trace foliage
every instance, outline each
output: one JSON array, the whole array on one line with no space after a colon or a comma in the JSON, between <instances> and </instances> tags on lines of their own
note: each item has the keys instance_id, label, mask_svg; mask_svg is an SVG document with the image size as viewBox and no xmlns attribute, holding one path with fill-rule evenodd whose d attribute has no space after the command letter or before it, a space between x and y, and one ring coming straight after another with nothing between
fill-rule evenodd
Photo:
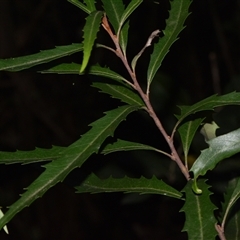
<instances>
[{"instance_id":1,"label":"foliage","mask_svg":"<svg viewBox=\"0 0 240 240\"><path fill-rule=\"evenodd\" d=\"M176 115L176 123L169 135L154 110L150 98L150 92L153 81L157 81L155 76L171 46L178 38L180 32L185 28L184 23L190 12L189 8L192 0L176 0L170 1L169 17L166 21L166 26L161 37L153 44L160 33L159 29L149 33L149 38L141 50L135 55L130 63L127 54L129 24L132 13L136 11L143 1L139 0L132 0L126 7L122 0L102 0L102 9L99 9L94 0L86 0L82 2L78 0L67 0L87 14L85 25L83 29L83 43L64 46L60 46L50 50L45 50L35 54L16 58L0 60L0 71L20 71L82 51L83 57L82 64L76 63L62 63L41 71L46 74L60 74L95 75L92 86L109 95L113 98L119 99L123 104L117 108L109 111L102 117L91 124L91 129L78 140L66 147L53 146L49 149L36 148L30 151L0 152L0 163L5 164L21 163L26 164L43 161L49 161L44 167L44 172L30 184L18 200L10 206L8 211L0 216L0 227L7 231L6 224L20 211L31 204L57 183L63 181L73 169L81 167L93 153L100 154L110 154L114 152L139 150L152 151L166 156L177 165L185 178L185 186L181 192L170 184L154 176L150 179L145 177L133 178L126 176L120 179L113 178L101 179L93 173L85 179L80 186L76 186L77 193L89 192L93 193L108 192L136 192L142 194L158 194L178 199L185 202L181 210L185 215L185 222L183 230L187 232L189 239L214 239L217 234L221 239L225 239L224 232L229 232L228 228L237 228L232 220L238 217L239 211L231 211L239 198L240 185L238 179L234 179L228 185L222 210L222 217L215 219L214 212L217 208L213 204L209 187L206 183L208 178L207 172L216 168L219 163L240 151L240 128L220 136L216 136L216 125L204 125L202 132L208 145L195 160L192 167L189 163L189 151L196 133L201 125L206 122L206 111L211 111L217 107L240 104L240 93L234 92L220 96L214 95L200 101L191 106L180 106L180 114ZM170 150L170 152L149 145L122 139L118 139L110 144L105 142L109 136L113 137L115 129L132 111L145 111L154 122L157 130L161 133ZM106 66L103 67L97 64L91 64L90 58L95 48L102 48L115 54L122 62L129 75L128 79ZM147 48L152 46L152 51L146 75L145 89L140 85L136 68L139 59ZM107 32L115 47L97 43L99 31ZM174 142L176 132L180 136L184 157L183 162ZM109 78L108 82L102 81L103 78ZM201 117L196 113L202 113ZM202 179L198 180L201 175Z\"/></svg>"}]
</instances>

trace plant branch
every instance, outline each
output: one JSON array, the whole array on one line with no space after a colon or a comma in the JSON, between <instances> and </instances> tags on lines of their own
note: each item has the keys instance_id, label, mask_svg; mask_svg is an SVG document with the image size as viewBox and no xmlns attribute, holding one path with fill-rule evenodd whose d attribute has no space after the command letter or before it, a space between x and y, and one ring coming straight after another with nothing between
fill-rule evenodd
<instances>
[{"instance_id":1,"label":"plant branch","mask_svg":"<svg viewBox=\"0 0 240 240\"><path fill-rule=\"evenodd\" d=\"M216 224L215 225L215 229L217 230L219 238L221 239L219 240L226 240L226 238L224 234L224 230L220 225Z\"/></svg>"},{"instance_id":2,"label":"plant branch","mask_svg":"<svg viewBox=\"0 0 240 240\"><path fill-rule=\"evenodd\" d=\"M102 20L102 25L103 27L108 33L114 43L116 48L115 53L122 61L126 69L131 77L133 82L134 88L139 94L143 100L146 106L146 110L152 119L154 120L155 124L161 133L168 144L171 151L171 154L168 155L172 160L176 162L183 174L187 180L190 180L190 176L188 171L181 160L176 150L174 145L173 140L167 133L162 125L161 121L160 121L155 112L152 106L149 98L148 93L144 93L144 92L139 84L134 70L130 67L128 62L120 47L119 40L116 35L114 35L108 22L106 15L105 14ZM147 45L151 42L154 37L159 33L159 30L157 30L153 32L148 40Z\"/></svg>"}]
</instances>

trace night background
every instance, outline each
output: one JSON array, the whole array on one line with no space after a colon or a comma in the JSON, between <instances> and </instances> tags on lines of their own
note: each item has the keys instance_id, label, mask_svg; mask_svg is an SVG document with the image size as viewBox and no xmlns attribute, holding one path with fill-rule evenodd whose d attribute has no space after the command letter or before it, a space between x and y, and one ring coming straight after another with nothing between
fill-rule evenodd
<instances>
[{"instance_id":1,"label":"night background","mask_svg":"<svg viewBox=\"0 0 240 240\"><path fill-rule=\"evenodd\" d=\"M49 190L43 197L35 201L32 205L16 215L8 225L10 235L6 235L4 231L0 231L0 239L7 240L79 239L88 240L102 239L127 240L187 239L187 233L180 233L184 223L184 213L178 213L184 202L162 196L114 193L96 194L75 194L74 187L80 185L86 176L92 172L102 178L127 176L136 177L144 176L150 178L154 175L180 190L184 187L185 182L176 165L162 155L150 152L138 152L116 153L105 156L95 154L79 169L74 170L65 180ZM103 116L103 112L116 108L123 103L91 87L91 83L96 77L89 76L41 74L37 72L63 62L74 62L81 63L82 52L56 61L16 73L0 72L0 150L11 151L18 150L31 150L36 147L49 148L53 145L68 146L90 129L89 124ZM213 94L224 94L235 90L240 92L240 0L192 0L191 13L186 22L186 28L180 33L180 38L172 47L155 78L151 90L153 104L166 129L170 132L176 120L174 116L179 111L176 105L190 105ZM82 42L82 29L87 15L75 6L65 0L44 0L40 1L20 0L0 0L0 59L36 53L41 50ZM141 50L152 31L158 29L163 30L170 5L167 0L144 0L141 6L131 15L128 51L129 60ZM30 183L42 173L44 162L27 165L0 165L0 205L4 208L13 203ZM115 133L115 137L151 145L167 151L167 146L151 119L142 110L128 116L126 121L122 122ZM217 205L221 197L223 182L239 174L238 156L234 156L227 166L224 160L215 171L208 173L216 193L215 200ZM219 135L240 127L240 114L239 107L227 107L209 114L209 121L214 119L220 127ZM108 66L113 70L127 77L127 73L119 59L111 52L104 49L95 49L90 62ZM137 72L139 80L144 88L151 47L144 52L137 65ZM202 148L206 148L203 137L198 134L191 149L191 156L196 158ZM99 33L97 42L112 45L110 39L102 29ZM175 141L180 150L178 135ZM106 79L96 78L100 81L106 81Z\"/></svg>"}]
</instances>

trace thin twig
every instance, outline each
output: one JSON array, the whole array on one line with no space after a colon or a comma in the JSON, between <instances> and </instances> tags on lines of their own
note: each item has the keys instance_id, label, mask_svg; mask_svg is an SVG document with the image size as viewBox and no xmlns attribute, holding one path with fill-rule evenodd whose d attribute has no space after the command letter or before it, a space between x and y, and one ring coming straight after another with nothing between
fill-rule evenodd
<instances>
[{"instance_id":1,"label":"thin twig","mask_svg":"<svg viewBox=\"0 0 240 240\"><path fill-rule=\"evenodd\" d=\"M168 155L172 160L176 162L182 172L187 180L190 180L190 176L188 171L181 160L176 150L174 145L173 140L167 133L162 125L161 121L160 120L157 116L150 102L148 94L144 93L144 92L140 86L136 77L134 70L132 70L129 64L122 51L117 37L113 33L107 19L106 15L105 14L102 20L102 25L109 35L110 36L114 43L116 48L115 53L122 61L125 67L132 79L134 86L135 89L139 94L143 100L146 106L146 110L155 123L155 124L163 136L169 146L170 150L171 150L171 154ZM153 32L156 36L157 31ZM148 40L151 41L152 39Z\"/></svg>"},{"instance_id":2,"label":"thin twig","mask_svg":"<svg viewBox=\"0 0 240 240\"><path fill-rule=\"evenodd\" d=\"M221 226L216 223L215 225L215 229L217 230L219 238L221 239L219 240L226 240L225 233L224 235L224 230Z\"/></svg>"}]
</instances>

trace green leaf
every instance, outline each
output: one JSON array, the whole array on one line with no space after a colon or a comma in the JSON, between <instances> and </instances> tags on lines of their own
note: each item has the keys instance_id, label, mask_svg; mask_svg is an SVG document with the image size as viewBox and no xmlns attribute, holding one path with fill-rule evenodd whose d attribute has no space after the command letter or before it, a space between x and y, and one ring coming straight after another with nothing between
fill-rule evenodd
<instances>
[{"instance_id":1,"label":"green leaf","mask_svg":"<svg viewBox=\"0 0 240 240\"><path fill-rule=\"evenodd\" d=\"M181 114L176 116L178 119L178 121L175 128L188 116L197 112L208 110L212 110L217 107L229 105L240 105L240 93L236 92L233 92L228 94L220 96L214 95L202 100L203 101L198 102L191 106L180 106L181 112Z\"/></svg>"},{"instance_id":2,"label":"green leaf","mask_svg":"<svg viewBox=\"0 0 240 240\"><path fill-rule=\"evenodd\" d=\"M157 71L161 65L163 60L168 52L172 44L176 41L179 34L184 28L184 26L183 25L186 19L189 14L188 10L191 2L191 0L173 0L175 1L170 1L171 5L171 9L169 12L169 17L166 22L166 27L164 31L163 30L164 35L159 41L158 43L154 45L154 48L150 61L147 74L147 79L148 91L146 92L149 92L150 85Z\"/></svg>"},{"instance_id":3,"label":"green leaf","mask_svg":"<svg viewBox=\"0 0 240 240\"><path fill-rule=\"evenodd\" d=\"M23 70L28 68L55 60L78 52L83 50L83 45L81 44L71 44L73 45L61 46L54 48L56 49L45 50L35 54L20 57L7 59L0 59L0 71L13 71L11 72Z\"/></svg>"},{"instance_id":4,"label":"green leaf","mask_svg":"<svg viewBox=\"0 0 240 240\"><path fill-rule=\"evenodd\" d=\"M60 158L45 165L46 170L28 187L26 192L22 194L21 198L11 205L9 209L4 216L0 221L0 229L10 221L17 213L40 197L49 189L59 182L64 180L67 175L74 169L81 166L88 158L91 154L97 152L103 142L107 137L112 135L117 126L127 117L127 115L136 110L137 108L132 106L127 105L118 108L107 112L105 116L91 124L92 128L86 133L78 140L68 147L62 154Z\"/></svg>"},{"instance_id":5,"label":"green leaf","mask_svg":"<svg viewBox=\"0 0 240 240\"><path fill-rule=\"evenodd\" d=\"M147 179L143 177L138 179L126 177L119 179L114 178L110 177L104 180L99 178L95 175L91 174L82 184L82 185L76 188L78 193L84 193L89 192L93 193L110 192L117 192L134 193L132 192L143 194L159 194L180 199L183 196L180 192L168 185L161 180L157 179L154 175L151 179Z\"/></svg>"},{"instance_id":6,"label":"green leaf","mask_svg":"<svg viewBox=\"0 0 240 240\"><path fill-rule=\"evenodd\" d=\"M149 150L159 152L165 154L167 154L166 153L162 151L151 146L139 143L127 141L119 139L117 141L112 144L110 144L106 145L106 146L101 153L106 154L107 154L119 151L124 151L141 150Z\"/></svg>"},{"instance_id":7,"label":"green leaf","mask_svg":"<svg viewBox=\"0 0 240 240\"><path fill-rule=\"evenodd\" d=\"M0 151L0 164L9 164L20 163L27 164L36 162L47 161L53 160L58 158L61 154L64 151L65 147L60 147L54 146L50 149L36 148L36 149L28 151L24 151L18 150L15 152L6 152Z\"/></svg>"},{"instance_id":8,"label":"green leaf","mask_svg":"<svg viewBox=\"0 0 240 240\"><path fill-rule=\"evenodd\" d=\"M129 21L127 21L123 26L120 32L119 38L119 42L123 53L126 58L127 43L128 41L128 35L129 25Z\"/></svg>"},{"instance_id":9,"label":"green leaf","mask_svg":"<svg viewBox=\"0 0 240 240\"><path fill-rule=\"evenodd\" d=\"M82 3L78 0L66 0L76 6L87 13L88 14L92 13L91 12L91 8L90 10L89 7Z\"/></svg>"},{"instance_id":10,"label":"green leaf","mask_svg":"<svg viewBox=\"0 0 240 240\"><path fill-rule=\"evenodd\" d=\"M96 11L95 2L94 0L84 0L85 3L90 11L91 12L92 12Z\"/></svg>"},{"instance_id":11,"label":"green leaf","mask_svg":"<svg viewBox=\"0 0 240 240\"><path fill-rule=\"evenodd\" d=\"M193 138L194 137L197 130L200 125L204 119L202 118L198 118L184 123L178 128L178 132L179 132L182 144L184 155L185 162L185 166L187 166L188 155L189 151Z\"/></svg>"},{"instance_id":12,"label":"green leaf","mask_svg":"<svg viewBox=\"0 0 240 240\"><path fill-rule=\"evenodd\" d=\"M124 11L121 17L119 24L119 28L118 32L120 30L125 22L132 13L143 1L144 0L131 0L131 1L128 5L126 9Z\"/></svg>"},{"instance_id":13,"label":"green leaf","mask_svg":"<svg viewBox=\"0 0 240 240\"><path fill-rule=\"evenodd\" d=\"M114 29L115 33L116 35L117 33L119 28L122 15L124 11L124 5L122 1L123 0L102 0L103 6L104 9L106 13L108 18Z\"/></svg>"},{"instance_id":14,"label":"green leaf","mask_svg":"<svg viewBox=\"0 0 240 240\"><path fill-rule=\"evenodd\" d=\"M209 148L206 149L202 151L200 155L196 160L190 170L194 173L194 181L195 189L200 190L197 186L197 182L196 184L197 178L201 175L205 175L208 170L212 170L216 165L218 163L222 160L227 158L239 152L240 152L240 129L236 130L228 133L215 138L206 142L209 144Z\"/></svg>"},{"instance_id":15,"label":"green leaf","mask_svg":"<svg viewBox=\"0 0 240 240\"><path fill-rule=\"evenodd\" d=\"M203 127L202 127L200 131L203 136L204 136L206 141L208 141L214 138L216 138L216 131L219 127L213 120L212 123L205 123Z\"/></svg>"},{"instance_id":16,"label":"green leaf","mask_svg":"<svg viewBox=\"0 0 240 240\"><path fill-rule=\"evenodd\" d=\"M121 101L131 105L136 105L140 107L144 107L144 103L138 94L131 89L127 86L118 84L119 85L100 82L95 82L91 85L94 87L100 88L102 92L109 94L114 98L121 100Z\"/></svg>"},{"instance_id":17,"label":"green leaf","mask_svg":"<svg viewBox=\"0 0 240 240\"><path fill-rule=\"evenodd\" d=\"M79 73L79 69L81 68L81 65L76 63L64 63L53 67L47 70L41 71L41 73L48 73L67 74L78 74L82 75L86 73ZM97 65L96 66L92 66L89 68L87 73L92 75L101 76L108 78L113 79L119 82L124 81L124 82L128 82L129 81L117 73L113 71L108 68L104 67L101 67Z\"/></svg>"},{"instance_id":18,"label":"green leaf","mask_svg":"<svg viewBox=\"0 0 240 240\"><path fill-rule=\"evenodd\" d=\"M204 190L201 195L197 195L192 192L191 185L191 181L189 181L183 190L187 196L185 196L186 200L184 205L181 210L181 212L185 212L185 218L186 218L184 227L182 231L186 231L188 234L188 240L206 240L215 239L217 233L215 229L215 225L216 221L214 217L214 210L217 208L213 204L210 199L211 192L208 189L209 187L202 178L199 182L199 186Z\"/></svg>"},{"instance_id":19,"label":"green leaf","mask_svg":"<svg viewBox=\"0 0 240 240\"><path fill-rule=\"evenodd\" d=\"M80 71L81 74L85 69L89 61L91 53L97 34L97 33L99 30L102 17L103 13L102 11L96 11L92 13L86 18L86 23L83 29L84 34L83 39L84 37L83 46L83 58L82 65Z\"/></svg>"},{"instance_id":20,"label":"green leaf","mask_svg":"<svg viewBox=\"0 0 240 240\"><path fill-rule=\"evenodd\" d=\"M230 219L227 223L224 233L227 240L239 240L240 238L240 210L238 210Z\"/></svg>"},{"instance_id":21,"label":"green leaf","mask_svg":"<svg viewBox=\"0 0 240 240\"><path fill-rule=\"evenodd\" d=\"M228 186L227 193L225 196L225 200L222 208L223 216L221 225L223 228L224 229L226 223L227 217L228 217L230 212L234 205L240 197L240 182L239 180L240 178L232 179ZM238 236L240 234L239 232ZM236 216L238 216L237 214Z\"/></svg>"}]
</instances>

